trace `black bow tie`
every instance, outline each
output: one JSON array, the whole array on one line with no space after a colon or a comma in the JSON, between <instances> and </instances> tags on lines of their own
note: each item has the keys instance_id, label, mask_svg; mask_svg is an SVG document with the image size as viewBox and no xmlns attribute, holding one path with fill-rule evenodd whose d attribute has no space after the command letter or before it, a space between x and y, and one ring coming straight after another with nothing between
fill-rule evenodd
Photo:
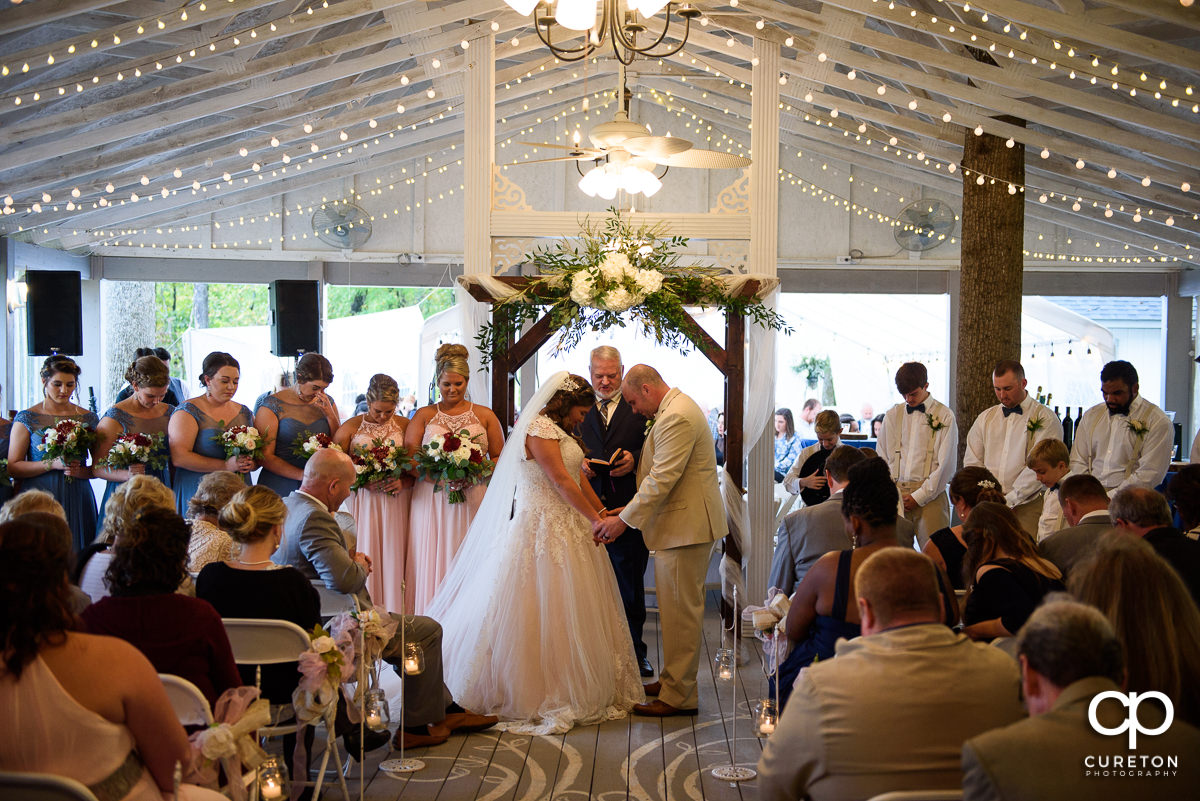
<instances>
[{"instance_id":1,"label":"black bow tie","mask_svg":"<svg viewBox=\"0 0 1200 801\"><path fill-rule=\"evenodd\" d=\"M1055 492L1059 491L1061 486L1061 482L1054 484L1050 489L1050 491L1055 491Z\"/></svg>"},{"instance_id":2,"label":"black bow tie","mask_svg":"<svg viewBox=\"0 0 1200 801\"><path fill-rule=\"evenodd\" d=\"M1003 406L1002 407L1003 414L1005 418L1013 414L1023 414L1023 408L1019 405L1011 408Z\"/></svg>"},{"instance_id":3,"label":"black bow tie","mask_svg":"<svg viewBox=\"0 0 1200 801\"><path fill-rule=\"evenodd\" d=\"M906 413L911 414L917 412L925 413L926 409L924 402L913 406L906 406Z\"/></svg>"},{"instance_id":4,"label":"black bow tie","mask_svg":"<svg viewBox=\"0 0 1200 801\"><path fill-rule=\"evenodd\" d=\"M1109 416L1123 415L1128 417L1130 410L1131 404L1116 408L1109 406L1108 411Z\"/></svg>"}]
</instances>

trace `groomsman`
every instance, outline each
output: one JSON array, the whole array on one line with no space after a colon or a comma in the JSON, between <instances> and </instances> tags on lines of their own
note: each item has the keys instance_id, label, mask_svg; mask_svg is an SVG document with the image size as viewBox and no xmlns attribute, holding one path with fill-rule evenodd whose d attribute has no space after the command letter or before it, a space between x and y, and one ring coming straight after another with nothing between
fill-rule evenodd
<instances>
[{"instance_id":1,"label":"groomsman","mask_svg":"<svg viewBox=\"0 0 1200 801\"><path fill-rule=\"evenodd\" d=\"M587 414L578 431L583 440L589 458L608 460L617 457L611 470L602 475L592 470L585 460L584 471L606 510L624 507L637 493L637 481L634 473L646 436L646 418L633 412L620 393L624 370L619 351L611 346L599 346L590 353L590 379L598 401ZM606 549L614 570L642 676L653 676L653 669L647 657L647 646L643 638L646 610L644 578L649 553L640 530L630 529L615 541L607 544Z\"/></svg>"},{"instance_id":2,"label":"groomsman","mask_svg":"<svg viewBox=\"0 0 1200 801\"><path fill-rule=\"evenodd\" d=\"M655 572L663 647L660 680L646 686L646 694L659 697L650 703L634 705L633 713L652 716L695 715L698 707L698 674L704 609L704 584L713 541L728 533L711 436L705 416L694 400L664 382L658 371L645 365L636 365L625 375L621 394L635 412L653 420L637 472L639 490L618 516L607 516L592 525L596 542L611 543L634 527L643 530L647 545L655 550Z\"/></svg>"},{"instance_id":3,"label":"groomsman","mask_svg":"<svg viewBox=\"0 0 1200 801\"><path fill-rule=\"evenodd\" d=\"M1042 508L1042 486L1033 471L1026 464L1030 450L1041 439L1063 439L1062 424L1051 410L1029 395L1023 367L1017 360L1006 359L998 362L993 371L993 388L1000 403L983 411L972 425L967 437L963 466L983 466L998 478L1004 490L1007 504L1013 511L1024 530L1032 535L1036 535Z\"/></svg>"},{"instance_id":4,"label":"groomsman","mask_svg":"<svg viewBox=\"0 0 1200 801\"><path fill-rule=\"evenodd\" d=\"M1111 495L1116 491L1131 487L1155 488L1163 481L1171 461L1174 434L1173 425L1162 410L1139 395L1138 373L1128 361L1112 361L1103 367L1100 375L1103 403L1095 405L1085 412L1076 430L1071 453L1071 473L1076 474L1088 473L1096 477Z\"/></svg>"},{"instance_id":5,"label":"groomsman","mask_svg":"<svg viewBox=\"0 0 1200 801\"><path fill-rule=\"evenodd\" d=\"M955 470L957 443L957 429L953 412L929 394L927 368L920 362L909 362L901 365L896 374L895 381L897 389L904 399L904 403L895 405L885 413L877 448L878 455L886 460L900 493L903 516L916 526L920 547L924 547L932 533L949 525L949 508L945 489Z\"/></svg>"}]
</instances>

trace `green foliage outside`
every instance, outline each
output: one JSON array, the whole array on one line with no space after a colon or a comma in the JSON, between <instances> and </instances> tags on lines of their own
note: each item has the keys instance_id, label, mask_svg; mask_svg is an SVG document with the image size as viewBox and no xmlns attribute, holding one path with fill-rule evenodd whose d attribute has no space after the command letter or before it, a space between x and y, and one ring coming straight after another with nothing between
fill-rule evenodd
<instances>
[{"instance_id":1,"label":"green foliage outside","mask_svg":"<svg viewBox=\"0 0 1200 801\"><path fill-rule=\"evenodd\" d=\"M333 319L418 305L425 319L453 306L455 302L453 290L448 288L429 289L425 288L326 286L327 315L329 319Z\"/></svg>"},{"instance_id":2,"label":"green foliage outside","mask_svg":"<svg viewBox=\"0 0 1200 801\"><path fill-rule=\"evenodd\" d=\"M805 356L797 363L792 365L792 369L796 374L804 376L810 390L816 390L819 384L823 381L821 404L828 406L836 404L836 394L834 389L830 358L826 357Z\"/></svg>"}]
</instances>

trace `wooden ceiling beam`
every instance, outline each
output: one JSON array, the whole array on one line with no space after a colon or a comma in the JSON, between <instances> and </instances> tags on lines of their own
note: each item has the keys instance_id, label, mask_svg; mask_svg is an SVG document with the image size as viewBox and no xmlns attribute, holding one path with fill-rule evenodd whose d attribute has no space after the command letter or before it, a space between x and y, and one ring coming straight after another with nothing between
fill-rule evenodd
<instances>
[{"instance_id":1,"label":"wooden ceiling beam","mask_svg":"<svg viewBox=\"0 0 1200 801\"><path fill-rule=\"evenodd\" d=\"M31 3L27 6L18 6L7 9L4 14L4 31L9 34L49 24L79 14L93 11L117 4L112 0L62 0L61 2L47 3Z\"/></svg>"}]
</instances>

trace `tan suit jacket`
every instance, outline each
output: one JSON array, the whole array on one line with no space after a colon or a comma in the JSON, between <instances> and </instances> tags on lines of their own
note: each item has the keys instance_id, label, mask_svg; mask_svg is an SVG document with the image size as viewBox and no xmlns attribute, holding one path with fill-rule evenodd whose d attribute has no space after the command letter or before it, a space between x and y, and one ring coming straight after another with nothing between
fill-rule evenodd
<instances>
[{"instance_id":1,"label":"tan suit jacket","mask_svg":"<svg viewBox=\"0 0 1200 801\"><path fill-rule=\"evenodd\" d=\"M644 445L637 473L638 491L619 516L627 525L642 530L648 549L661 550L715 541L728 533L725 510L720 492L711 433L705 416L693 400L673 387L664 396Z\"/></svg>"}]
</instances>

